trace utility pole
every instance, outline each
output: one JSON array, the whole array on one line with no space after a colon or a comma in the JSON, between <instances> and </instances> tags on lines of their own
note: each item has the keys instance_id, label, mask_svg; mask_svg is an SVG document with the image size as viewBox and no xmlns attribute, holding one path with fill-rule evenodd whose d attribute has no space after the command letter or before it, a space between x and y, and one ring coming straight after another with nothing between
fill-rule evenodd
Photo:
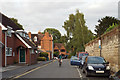
<instances>
[{"instance_id":1,"label":"utility pole","mask_svg":"<svg viewBox=\"0 0 120 80\"><path fill-rule=\"evenodd\" d=\"M101 53L102 55L101 49L102 51L101 44L101 35L99 39L99 43L100 53L100 57L102 56Z\"/></svg>"}]
</instances>

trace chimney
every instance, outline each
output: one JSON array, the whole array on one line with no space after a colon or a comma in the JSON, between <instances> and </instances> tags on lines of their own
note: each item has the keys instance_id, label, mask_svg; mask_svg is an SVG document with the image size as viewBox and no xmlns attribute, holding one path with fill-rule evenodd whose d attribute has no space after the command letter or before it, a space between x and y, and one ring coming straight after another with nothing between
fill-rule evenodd
<instances>
[{"instance_id":1,"label":"chimney","mask_svg":"<svg viewBox=\"0 0 120 80\"><path fill-rule=\"evenodd\" d=\"M2 43L2 29L0 25L0 40Z\"/></svg>"},{"instance_id":2,"label":"chimney","mask_svg":"<svg viewBox=\"0 0 120 80\"><path fill-rule=\"evenodd\" d=\"M39 29L38 34L42 34Z\"/></svg>"},{"instance_id":3,"label":"chimney","mask_svg":"<svg viewBox=\"0 0 120 80\"><path fill-rule=\"evenodd\" d=\"M28 36L30 37L31 40L31 32L28 32Z\"/></svg>"},{"instance_id":4,"label":"chimney","mask_svg":"<svg viewBox=\"0 0 120 80\"><path fill-rule=\"evenodd\" d=\"M49 34L48 32L47 32L45 32L45 36L47 36L48 38Z\"/></svg>"}]
</instances>

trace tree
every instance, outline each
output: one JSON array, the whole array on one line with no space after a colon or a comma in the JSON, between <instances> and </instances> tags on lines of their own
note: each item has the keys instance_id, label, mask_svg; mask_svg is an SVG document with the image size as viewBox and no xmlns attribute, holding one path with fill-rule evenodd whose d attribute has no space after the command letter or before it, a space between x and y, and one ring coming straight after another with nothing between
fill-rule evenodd
<instances>
[{"instance_id":1,"label":"tree","mask_svg":"<svg viewBox=\"0 0 120 80\"><path fill-rule=\"evenodd\" d=\"M59 43L60 42L61 34L57 29L52 28L48 28L43 31L46 32L46 31L50 33L51 34L52 34L54 42L55 43Z\"/></svg>"},{"instance_id":2,"label":"tree","mask_svg":"<svg viewBox=\"0 0 120 80\"><path fill-rule=\"evenodd\" d=\"M68 40L68 38L65 34L64 36L61 36L60 41L60 43L66 44Z\"/></svg>"},{"instance_id":3,"label":"tree","mask_svg":"<svg viewBox=\"0 0 120 80\"><path fill-rule=\"evenodd\" d=\"M99 19L98 22L99 24L95 26L95 31L97 34L96 35L97 37L103 34L109 27L110 26L112 26L114 22L114 24L120 24L120 20L119 20L114 17L106 16L106 17Z\"/></svg>"},{"instance_id":4,"label":"tree","mask_svg":"<svg viewBox=\"0 0 120 80\"><path fill-rule=\"evenodd\" d=\"M14 18L10 18L18 27L24 30L22 25L19 23L18 24L18 20Z\"/></svg>"},{"instance_id":5,"label":"tree","mask_svg":"<svg viewBox=\"0 0 120 80\"><path fill-rule=\"evenodd\" d=\"M59 53L60 52L54 52L53 55L54 53L54 57L58 57Z\"/></svg>"},{"instance_id":6,"label":"tree","mask_svg":"<svg viewBox=\"0 0 120 80\"><path fill-rule=\"evenodd\" d=\"M70 50L74 53L76 53L76 51L84 51L85 50L84 45L89 42L89 41L93 39L93 34L89 29L88 31L88 27L84 24L86 23L84 18L84 14L79 12L79 10L77 10L75 16L74 14L70 14L69 16L69 20L67 20L65 21L63 26L62 26L67 32L68 42L66 44L66 49Z\"/></svg>"}]
</instances>

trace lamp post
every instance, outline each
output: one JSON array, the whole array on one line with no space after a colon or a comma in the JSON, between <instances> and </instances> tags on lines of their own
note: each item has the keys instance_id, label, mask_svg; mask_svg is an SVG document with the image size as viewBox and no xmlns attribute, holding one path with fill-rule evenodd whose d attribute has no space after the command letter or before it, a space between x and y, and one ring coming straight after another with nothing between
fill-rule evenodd
<instances>
[{"instance_id":1,"label":"lamp post","mask_svg":"<svg viewBox=\"0 0 120 80\"><path fill-rule=\"evenodd\" d=\"M102 51L101 44L101 35L99 39L99 43L100 53L100 58L101 56L101 49Z\"/></svg>"}]
</instances>

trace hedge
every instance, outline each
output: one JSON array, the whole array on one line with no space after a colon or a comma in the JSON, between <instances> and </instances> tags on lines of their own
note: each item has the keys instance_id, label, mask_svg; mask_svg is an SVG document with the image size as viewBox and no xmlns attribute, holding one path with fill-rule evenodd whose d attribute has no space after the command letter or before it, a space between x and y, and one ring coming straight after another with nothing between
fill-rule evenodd
<instances>
[{"instance_id":1,"label":"hedge","mask_svg":"<svg viewBox=\"0 0 120 80\"><path fill-rule=\"evenodd\" d=\"M41 52L39 56L42 57L46 57L47 58L48 57L48 53L46 52L42 52L42 54Z\"/></svg>"},{"instance_id":2,"label":"hedge","mask_svg":"<svg viewBox=\"0 0 120 80\"><path fill-rule=\"evenodd\" d=\"M46 57L38 57L37 60L40 61L46 61Z\"/></svg>"}]
</instances>

